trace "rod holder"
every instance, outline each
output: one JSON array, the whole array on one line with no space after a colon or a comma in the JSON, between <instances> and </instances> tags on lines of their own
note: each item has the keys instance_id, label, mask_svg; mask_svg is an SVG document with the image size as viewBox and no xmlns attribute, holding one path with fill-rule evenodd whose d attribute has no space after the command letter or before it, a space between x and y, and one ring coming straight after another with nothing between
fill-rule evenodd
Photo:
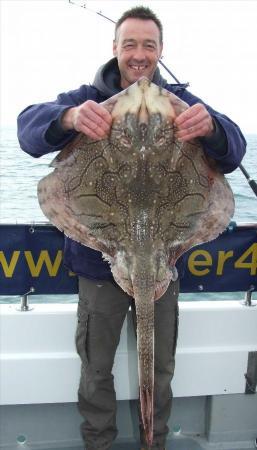
<instances>
[{"instance_id":1,"label":"rod holder","mask_svg":"<svg viewBox=\"0 0 257 450\"><path fill-rule=\"evenodd\" d=\"M29 294L33 293L35 290L32 286L29 291L21 296L20 299L20 306L17 307L16 310L21 312L25 312L30 311L33 309L31 306L29 306L28 298Z\"/></svg>"},{"instance_id":2,"label":"rod holder","mask_svg":"<svg viewBox=\"0 0 257 450\"><path fill-rule=\"evenodd\" d=\"M252 298L252 294L255 289L255 286L251 285L248 290L247 292L246 290L244 301L241 303L245 306L250 307L256 306L257 304L255 301L253 303Z\"/></svg>"}]
</instances>

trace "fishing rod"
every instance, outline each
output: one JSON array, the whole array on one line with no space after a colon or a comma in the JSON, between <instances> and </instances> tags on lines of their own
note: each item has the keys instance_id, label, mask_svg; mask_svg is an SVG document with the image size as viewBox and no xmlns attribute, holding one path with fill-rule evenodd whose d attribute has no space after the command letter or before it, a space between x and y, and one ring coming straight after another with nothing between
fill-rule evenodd
<instances>
[{"instance_id":1,"label":"fishing rod","mask_svg":"<svg viewBox=\"0 0 257 450\"><path fill-rule=\"evenodd\" d=\"M240 164L239 167L247 180L248 183L255 194L257 198L257 184L255 180L251 178L249 174L246 170L242 164Z\"/></svg>"},{"instance_id":2,"label":"fishing rod","mask_svg":"<svg viewBox=\"0 0 257 450\"><path fill-rule=\"evenodd\" d=\"M102 13L101 11L97 11L87 7L86 3L80 4L76 3L76 0L75 1L71 0L67 0L69 1L69 3L82 8L100 16L101 17L113 23L114 24L116 24L116 22L107 16L103 14ZM242 164L241 165L240 163L239 168L245 177L248 183L256 197L257 197L257 184L255 180L251 178L249 174L246 170ZM159 58L159 62L163 67L176 82L176 83L181 84L180 82L175 76L161 60ZM184 86L187 87L189 86L189 83L185 83Z\"/></svg>"}]
</instances>

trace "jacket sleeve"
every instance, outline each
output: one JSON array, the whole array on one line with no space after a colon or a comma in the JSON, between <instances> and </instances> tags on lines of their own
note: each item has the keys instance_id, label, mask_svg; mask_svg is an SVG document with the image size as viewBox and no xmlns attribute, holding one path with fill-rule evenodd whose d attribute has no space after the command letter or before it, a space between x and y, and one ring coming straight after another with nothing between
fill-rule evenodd
<instances>
[{"instance_id":1,"label":"jacket sleeve","mask_svg":"<svg viewBox=\"0 0 257 450\"><path fill-rule=\"evenodd\" d=\"M62 115L69 107L77 106L87 100L87 86L83 85L79 89L60 94L55 101L33 105L28 107L20 113L17 120L18 132L18 139L22 150L34 157L39 157L45 154L56 151L61 149L76 136L77 132L72 130L67 132L62 130L59 124ZM54 133L50 131L54 127ZM52 123L56 126L51 127Z\"/></svg>"},{"instance_id":2,"label":"jacket sleeve","mask_svg":"<svg viewBox=\"0 0 257 450\"><path fill-rule=\"evenodd\" d=\"M208 111L211 115L216 125L216 136L209 138L200 138L206 154L217 161L223 173L229 173L235 170L240 164L246 151L246 141L239 127L231 120L226 116L216 111L202 101L200 98L196 97L189 92L184 90L183 94L179 97L191 106L197 103L201 103L205 105Z\"/></svg>"}]
</instances>

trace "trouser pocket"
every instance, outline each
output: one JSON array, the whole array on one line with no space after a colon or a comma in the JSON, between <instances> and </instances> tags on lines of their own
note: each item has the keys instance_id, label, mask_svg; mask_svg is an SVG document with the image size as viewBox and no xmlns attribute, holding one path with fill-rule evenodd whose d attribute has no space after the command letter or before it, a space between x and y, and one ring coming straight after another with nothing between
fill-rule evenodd
<instances>
[{"instance_id":1,"label":"trouser pocket","mask_svg":"<svg viewBox=\"0 0 257 450\"><path fill-rule=\"evenodd\" d=\"M78 320L76 333L75 340L77 352L79 355L83 364L86 365L88 364L87 346L87 342L88 326L89 315L86 311L82 313L84 314L78 313Z\"/></svg>"},{"instance_id":2,"label":"trouser pocket","mask_svg":"<svg viewBox=\"0 0 257 450\"><path fill-rule=\"evenodd\" d=\"M175 322L174 327L173 344L173 348L172 353L173 357L175 356L177 344L178 336L179 318L179 308L178 304L176 304L175 309Z\"/></svg>"}]
</instances>

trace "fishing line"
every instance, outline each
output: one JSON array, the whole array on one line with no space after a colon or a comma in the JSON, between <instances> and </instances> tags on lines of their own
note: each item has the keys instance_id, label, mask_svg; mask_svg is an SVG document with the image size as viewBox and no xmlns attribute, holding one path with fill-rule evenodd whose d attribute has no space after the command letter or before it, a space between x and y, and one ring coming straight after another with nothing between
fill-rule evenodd
<instances>
[{"instance_id":1,"label":"fishing line","mask_svg":"<svg viewBox=\"0 0 257 450\"><path fill-rule=\"evenodd\" d=\"M103 18L113 23L114 24L116 24L116 22L105 15L100 11L97 11L87 7L85 3L79 4L75 1L71 0L68 0L70 4L80 7L86 10L98 15ZM249 174L246 170L242 164L240 164L239 167L241 171L245 177L248 183L256 197L257 197L257 184L255 180L251 178ZM176 83L181 84L180 82L175 76L161 60L159 58L159 62L163 67L176 82ZM182 85L185 87L185 88L189 86L189 82Z\"/></svg>"}]
</instances>

